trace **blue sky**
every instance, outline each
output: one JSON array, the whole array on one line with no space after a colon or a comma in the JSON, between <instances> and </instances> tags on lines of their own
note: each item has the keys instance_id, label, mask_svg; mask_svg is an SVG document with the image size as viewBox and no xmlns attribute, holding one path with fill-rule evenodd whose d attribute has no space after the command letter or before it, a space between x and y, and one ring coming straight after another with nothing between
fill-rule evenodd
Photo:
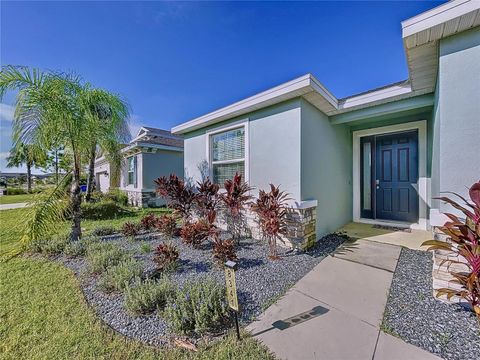
<instances>
[{"instance_id":1,"label":"blue sky","mask_svg":"<svg viewBox=\"0 0 480 360\"><path fill-rule=\"evenodd\" d=\"M441 2L225 2L219 3L137 2L9 2L1 1L1 64L24 65L54 70L73 71L95 85L119 93L129 101L132 111L131 126L134 131L143 124L168 129L173 126L309 72L313 74L338 98L408 78L401 36L401 21L436 6ZM15 97L8 95L0 106L0 170L5 171L5 158L11 145L9 135Z\"/></svg>"}]
</instances>

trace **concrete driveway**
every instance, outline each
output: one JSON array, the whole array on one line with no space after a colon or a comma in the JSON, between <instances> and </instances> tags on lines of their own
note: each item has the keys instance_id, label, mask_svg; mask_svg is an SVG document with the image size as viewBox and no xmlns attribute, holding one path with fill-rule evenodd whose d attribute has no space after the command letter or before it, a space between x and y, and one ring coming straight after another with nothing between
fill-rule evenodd
<instances>
[{"instance_id":1,"label":"concrete driveway","mask_svg":"<svg viewBox=\"0 0 480 360\"><path fill-rule=\"evenodd\" d=\"M345 360L350 359L421 360L440 359L434 355L383 332L380 328L391 282L401 248L397 246L360 240L353 243L348 243L337 250L335 254L325 259L295 285L286 295L273 305L256 321L247 328L254 336L266 345L281 359L301 360L308 359Z\"/></svg>"}]
</instances>

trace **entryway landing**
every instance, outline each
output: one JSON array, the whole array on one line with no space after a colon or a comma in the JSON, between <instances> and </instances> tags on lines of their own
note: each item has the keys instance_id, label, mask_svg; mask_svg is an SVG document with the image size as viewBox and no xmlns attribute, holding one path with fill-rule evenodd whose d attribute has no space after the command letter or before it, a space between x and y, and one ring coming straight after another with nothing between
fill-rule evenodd
<instances>
[{"instance_id":1,"label":"entryway landing","mask_svg":"<svg viewBox=\"0 0 480 360\"><path fill-rule=\"evenodd\" d=\"M364 240L373 241L386 244L401 246L416 250L426 250L426 248L421 246L424 241L433 239L433 235L430 231L411 229L404 229L381 225L376 225L361 223L351 222L339 229L338 232L343 232L351 238L355 240Z\"/></svg>"}]
</instances>

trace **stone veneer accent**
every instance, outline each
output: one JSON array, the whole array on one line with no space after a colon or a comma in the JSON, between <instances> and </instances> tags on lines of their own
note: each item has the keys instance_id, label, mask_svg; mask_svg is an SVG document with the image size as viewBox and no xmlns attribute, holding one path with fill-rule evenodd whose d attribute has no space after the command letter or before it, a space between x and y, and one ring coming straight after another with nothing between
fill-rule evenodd
<instances>
[{"instance_id":1,"label":"stone veneer accent","mask_svg":"<svg viewBox=\"0 0 480 360\"><path fill-rule=\"evenodd\" d=\"M133 206L146 208L151 207L160 207L160 199L156 196L155 192L130 191L126 190L127 195L129 200L129 204Z\"/></svg>"},{"instance_id":2,"label":"stone veneer accent","mask_svg":"<svg viewBox=\"0 0 480 360\"><path fill-rule=\"evenodd\" d=\"M287 217L287 233L278 240L278 244L281 246L293 248L307 249L312 246L313 246L316 240L316 207L309 207L311 208L299 209L292 208L288 210ZM247 222L251 232L252 237L255 239L262 239L261 231L256 221L255 214L249 212L247 215L248 220Z\"/></svg>"},{"instance_id":3,"label":"stone veneer accent","mask_svg":"<svg viewBox=\"0 0 480 360\"><path fill-rule=\"evenodd\" d=\"M463 257L459 257L445 250L435 250L433 253L433 267L432 271L433 283L433 294L436 298L438 288L447 288L456 290L460 290L461 286L453 281L454 279L450 274L450 272L457 272L468 271L466 261ZM433 231L435 239L444 241L448 241L448 237L435 227ZM438 299L444 302L451 303L457 303L462 300L458 297L452 297L449 301L445 295L438 298ZM449 262L445 262L445 260L454 260L463 262L466 264L449 264Z\"/></svg>"}]
</instances>

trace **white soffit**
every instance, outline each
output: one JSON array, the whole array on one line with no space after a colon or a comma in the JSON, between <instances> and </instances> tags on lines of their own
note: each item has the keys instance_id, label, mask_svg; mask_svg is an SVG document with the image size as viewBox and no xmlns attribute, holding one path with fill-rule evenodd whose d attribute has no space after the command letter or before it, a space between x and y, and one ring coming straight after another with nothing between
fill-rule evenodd
<instances>
[{"instance_id":1,"label":"white soffit","mask_svg":"<svg viewBox=\"0 0 480 360\"><path fill-rule=\"evenodd\" d=\"M430 92L434 91L438 66L438 41L448 36L456 34L474 27L480 26L480 0L454 0L439 6L402 22L402 35L408 64L410 81L413 89L424 92Z\"/></svg>"}]
</instances>

